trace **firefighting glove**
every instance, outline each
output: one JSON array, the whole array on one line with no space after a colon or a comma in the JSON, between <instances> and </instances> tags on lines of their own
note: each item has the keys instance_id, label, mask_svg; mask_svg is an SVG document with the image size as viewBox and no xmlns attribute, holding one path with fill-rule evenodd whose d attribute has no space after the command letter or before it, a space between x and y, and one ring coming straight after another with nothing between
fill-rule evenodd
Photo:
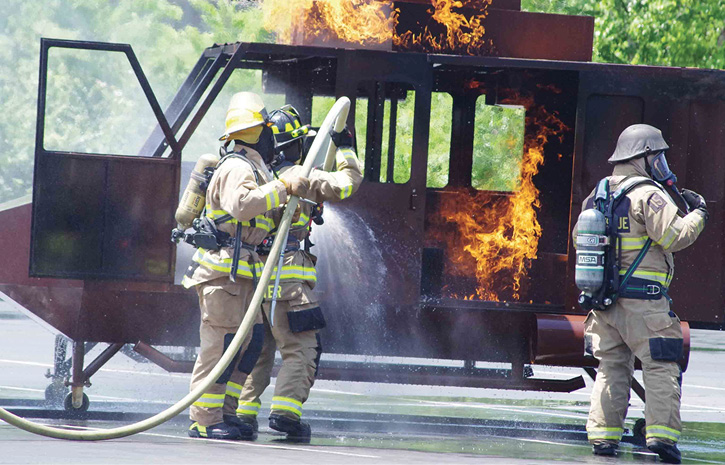
<instances>
[{"instance_id":1,"label":"firefighting glove","mask_svg":"<svg viewBox=\"0 0 725 465\"><path fill-rule=\"evenodd\" d=\"M292 217L292 224L293 224L297 223L300 219L301 213L301 208L299 202Z\"/></svg>"},{"instance_id":2,"label":"firefighting glove","mask_svg":"<svg viewBox=\"0 0 725 465\"><path fill-rule=\"evenodd\" d=\"M340 132L335 132L334 129L330 130L330 135L333 142L337 148L342 148L346 147L353 148L353 135L346 125L345 128Z\"/></svg>"},{"instance_id":3,"label":"firefighting glove","mask_svg":"<svg viewBox=\"0 0 725 465\"><path fill-rule=\"evenodd\" d=\"M288 178L280 178L280 181L285 185L286 191L288 195L294 195L305 198L310 188L310 183L309 179L301 176L295 176Z\"/></svg>"},{"instance_id":4,"label":"firefighting glove","mask_svg":"<svg viewBox=\"0 0 725 465\"><path fill-rule=\"evenodd\" d=\"M705 214L705 218L708 220L709 216L705 199L699 194L691 190L687 189L683 189L681 193L683 198L688 205L691 211L697 210L701 210Z\"/></svg>"}]
</instances>

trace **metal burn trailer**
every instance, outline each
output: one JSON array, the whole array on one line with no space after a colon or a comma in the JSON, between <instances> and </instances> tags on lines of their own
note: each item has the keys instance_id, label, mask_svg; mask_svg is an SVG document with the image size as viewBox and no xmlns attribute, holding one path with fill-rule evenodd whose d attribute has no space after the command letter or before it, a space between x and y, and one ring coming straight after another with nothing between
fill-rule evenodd
<instances>
[{"instance_id":1,"label":"metal burn trailer","mask_svg":"<svg viewBox=\"0 0 725 465\"><path fill-rule=\"evenodd\" d=\"M725 187L725 71L591 64L593 18L524 13L516 1L497 1L489 8L486 26L494 46L488 56L465 56L404 49L392 42L372 51L333 41L331 47L248 43L218 44L206 49L166 110L161 109L129 45L42 39L33 202L7 205L0 213L2 243L13 245L0 272L0 292L73 340L74 351L67 361L63 343L56 349L55 383L85 386L92 375L126 344L169 371L190 371L192 361L172 359L152 346L197 346L199 315L196 294L174 283L187 266L192 251L169 242L181 185L187 183L189 168L180 155L229 77L238 69L261 69L265 92L281 94L308 119L320 97L350 96L353 104L348 122L356 131L359 156L364 160L364 182L357 194L342 203L326 205L326 224L312 232L321 276L318 284L328 325L322 334L325 353L460 360L464 367L322 361L319 378L561 391L569 392L585 385L582 377L556 381L532 377L530 364L593 367L596 361L583 358L583 312L577 307L571 230L583 200L597 181L611 171L606 162L623 127L642 122L659 127L672 147L667 156L682 185L702 193L711 207L710 223L695 246L677 254L677 274L671 292L678 315L692 327L723 329L723 198ZM45 150L46 87L49 55L62 48L125 53L158 122L137 156ZM498 190L479 175L481 141L503 119L509 119L511 148L495 163L506 187ZM416 27L427 8L414 2L397 2L400 12L397 35ZM431 135L443 131L450 142L443 153L432 153ZM97 359L84 362L85 351L96 341L110 344ZM480 369L475 361L510 363L511 369Z\"/></svg>"}]
</instances>

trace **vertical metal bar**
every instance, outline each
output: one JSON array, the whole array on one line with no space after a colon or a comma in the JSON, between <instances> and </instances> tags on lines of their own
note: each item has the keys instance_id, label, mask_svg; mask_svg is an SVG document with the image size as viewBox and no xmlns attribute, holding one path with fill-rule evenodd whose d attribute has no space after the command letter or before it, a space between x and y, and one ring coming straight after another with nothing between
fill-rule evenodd
<instances>
[{"instance_id":1,"label":"vertical metal bar","mask_svg":"<svg viewBox=\"0 0 725 465\"><path fill-rule=\"evenodd\" d=\"M85 351L85 343L82 341L73 341L72 366L72 377L71 386L75 387L84 386L86 379L84 376L83 368Z\"/></svg>"},{"instance_id":2,"label":"vertical metal bar","mask_svg":"<svg viewBox=\"0 0 725 465\"><path fill-rule=\"evenodd\" d=\"M388 142L387 167L387 176L386 181L390 183L394 183L394 174L395 168L394 164L395 160L395 143L397 131L397 117L398 103L397 96L394 95L395 89L393 89L391 94L390 105L389 136Z\"/></svg>"},{"instance_id":3,"label":"vertical metal bar","mask_svg":"<svg viewBox=\"0 0 725 465\"><path fill-rule=\"evenodd\" d=\"M451 146L451 154L449 168L449 185L457 187L471 187L473 156L473 138L475 114L475 99L471 98L470 94L462 93L460 94L453 94L453 112Z\"/></svg>"},{"instance_id":4,"label":"vertical metal bar","mask_svg":"<svg viewBox=\"0 0 725 465\"><path fill-rule=\"evenodd\" d=\"M373 89L373 95L368 107L368 114L366 154L365 160L366 168L369 166L368 179L374 182L380 182L382 154L382 143L384 116L384 104L385 98L384 87L384 83L380 82L376 82Z\"/></svg>"},{"instance_id":5,"label":"vertical metal bar","mask_svg":"<svg viewBox=\"0 0 725 465\"><path fill-rule=\"evenodd\" d=\"M229 59L222 73L217 80L184 132L179 141L180 150L184 148L185 146L219 93L237 66L248 47L246 44L238 44L235 52Z\"/></svg>"},{"instance_id":6,"label":"vertical metal bar","mask_svg":"<svg viewBox=\"0 0 725 465\"><path fill-rule=\"evenodd\" d=\"M48 40L41 37L40 46L39 81L37 105L36 133L34 163L33 170L33 179L36 180L40 179L40 171L43 164L41 158L44 154L44 128L46 104L47 80L48 57L49 45ZM33 273L35 266L34 248L37 223L35 214L31 214L31 235L29 255L29 273ZM34 187L32 192L33 202L33 211L38 206L37 199L39 198L42 185L36 185L34 180Z\"/></svg>"}]
</instances>

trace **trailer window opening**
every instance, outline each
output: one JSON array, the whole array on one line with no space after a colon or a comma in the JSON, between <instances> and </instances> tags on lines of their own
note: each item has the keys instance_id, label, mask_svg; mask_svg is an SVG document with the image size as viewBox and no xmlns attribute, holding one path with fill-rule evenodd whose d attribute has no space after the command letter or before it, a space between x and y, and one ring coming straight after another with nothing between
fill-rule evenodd
<instances>
[{"instance_id":1,"label":"trailer window opening","mask_svg":"<svg viewBox=\"0 0 725 465\"><path fill-rule=\"evenodd\" d=\"M449 92L431 92L431 99L430 128L429 136L427 169L426 188L443 188L447 186L449 181L450 158L452 126L453 98Z\"/></svg>"},{"instance_id":2,"label":"trailer window opening","mask_svg":"<svg viewBox=\"0 0 725 465\"><path fill-rule=\"evenodd\" d=\"M365 178L372 182L404 184L410 180L411 170L414 113L416 92L407 84L376 82L366 82L359 88L363 98L358 97L356 108L356 128L359 151L365 155L359 157L365 161ZM361 111L362 106L366 107L366 111Z\"/></svg>"},{"instance_id":3,"label":"trailer window opening","mask_svg":"<svg viewBox=\"0 0 725 465\"><path fill-rule=\"evenodd\" d=\"M476 102L475 115L471 185L478 190L503 191L511 192L517 190L523 152L525 128L525 109L519 106L485 105L485 95L480 95Z\"/></svg>"},{"instance_id":4,"label":"trailer window opening","mask_svg":"<svg viewBox=\"0 0 725 465\"><path fill-rule=\"evenodd\" d=\"M149 129L157 125L155 116L125 54L121 52L51 48L48 53L48 66L44 136L44 150L96 154L113 153L119 155L137 156L149 133Z\"/></svg>"}]
</instances>

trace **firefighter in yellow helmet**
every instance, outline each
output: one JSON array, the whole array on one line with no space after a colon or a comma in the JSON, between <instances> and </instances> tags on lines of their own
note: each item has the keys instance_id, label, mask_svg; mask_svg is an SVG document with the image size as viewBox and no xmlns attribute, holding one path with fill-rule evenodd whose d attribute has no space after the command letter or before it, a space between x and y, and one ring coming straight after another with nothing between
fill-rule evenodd
<instances>
[{"instance_id":1,"label":"firefighter in yellow helmet","mask_svg":"<svg viewBox=\"0 0 725 465\"><path fill-rule=\"evenodd\" d=\"M264 305L264 344L258 361L238 397L239 403L236 412L240 419L257 430L257 415L261 406L260 396L269 384L276 350L281 351L282 365L278 374L269 419L269 428L286 433L288 438L294 440L307 440L312 433L309 424L301 420L303 408L315 379L322 349L318 331L325 327L325 320L313 290L316 282L315 258L302 243L309 244L308 239L312 222L322 223L320 207L303 201L298 219L292 226L285 254L278 294L274 296L274 285L270 282ZM346 129L332 135L337 148L336 157L337 168L334 173L315 168L310 175L310 188L305 197L314 202L345 200L357 190L363 178L354 150L352 134ZM299 115L293 107L286 106L270 115L280 156L274 172L283 180L295 178L301 170L300 164L304 150L304 139L311 134L309 127L301 125ZM275 217L281 218L281 210Z\"/></svg>"},{"instance_id":2,"label":"firefighter in yellow helmet","mask_svg":"<svg viewBox=\"0 0 725 465\"><path fill-rule=\"evenodd\" d=\"M681 387L681 369L677 362L682 355L683 339L679 317L670 308L671 301L667 292L674 275L673 253L690 246L702 231L708 218L706 203L701 195L684 189L681 194L690 211L687 215L679 214L678 207L663 186L669 186L673 193L679 193L675 187L676 178L667 165L665 153L669 148L658 129L643 123L627 127L619 137L616 149L609 162L614 164L613 175L604 179L583 203L583 210L595 208L611 193L613 212L609 221L616 229L616 254L622 254L619 266L619 290L614 299L608 297L590 311L585 324L585 350L599 360L599 368L591 398L591 406L586 429L595 455L615 455L624 430L624 422L628 407L635 357L641 360L647 397L645 407L647 447L658 454L665 463L680 463L680 452L676 445L681 433L680 407ZM587 245L587 231L581 231L582 246ZM576 244L579 231L578 222L573 233ZM580 302L585 303L587 299L580 297Z\"/></svg>"},{"instance_id":3,"label":"firefighter in yellow helmet","mask_svg":"<svg viewBox=\"0 0 725 465\"><path fill-rule=\"evenodd\" d=\"M224 141L222 156L207 187L205 210L202 214L200 230L209 234L210 239L205 248L199 246L181 284L187 288L194 287L198 294L201 313L200 348L191 379L191 390L205 379L230 343L242 321L255 289L256 279L262 272L262 261L256 249L272 229L272 212L286 202L288 195L305 196L309 187L309 180L300 176L291 176L282 181L276 180L268 167L274 156L274 137L264 105L259 95L249 92L239 92L232 97L226 116L226 130L220 140ZM264 331L260 319L225 372L190 408L191 425L188 432L190 436L217 439L254 439L255 433L252 428L238 420L236 416L223 416L223 407L228 384L241 386L253 367L261 349Z\"/></svg>"}]
</instances>

